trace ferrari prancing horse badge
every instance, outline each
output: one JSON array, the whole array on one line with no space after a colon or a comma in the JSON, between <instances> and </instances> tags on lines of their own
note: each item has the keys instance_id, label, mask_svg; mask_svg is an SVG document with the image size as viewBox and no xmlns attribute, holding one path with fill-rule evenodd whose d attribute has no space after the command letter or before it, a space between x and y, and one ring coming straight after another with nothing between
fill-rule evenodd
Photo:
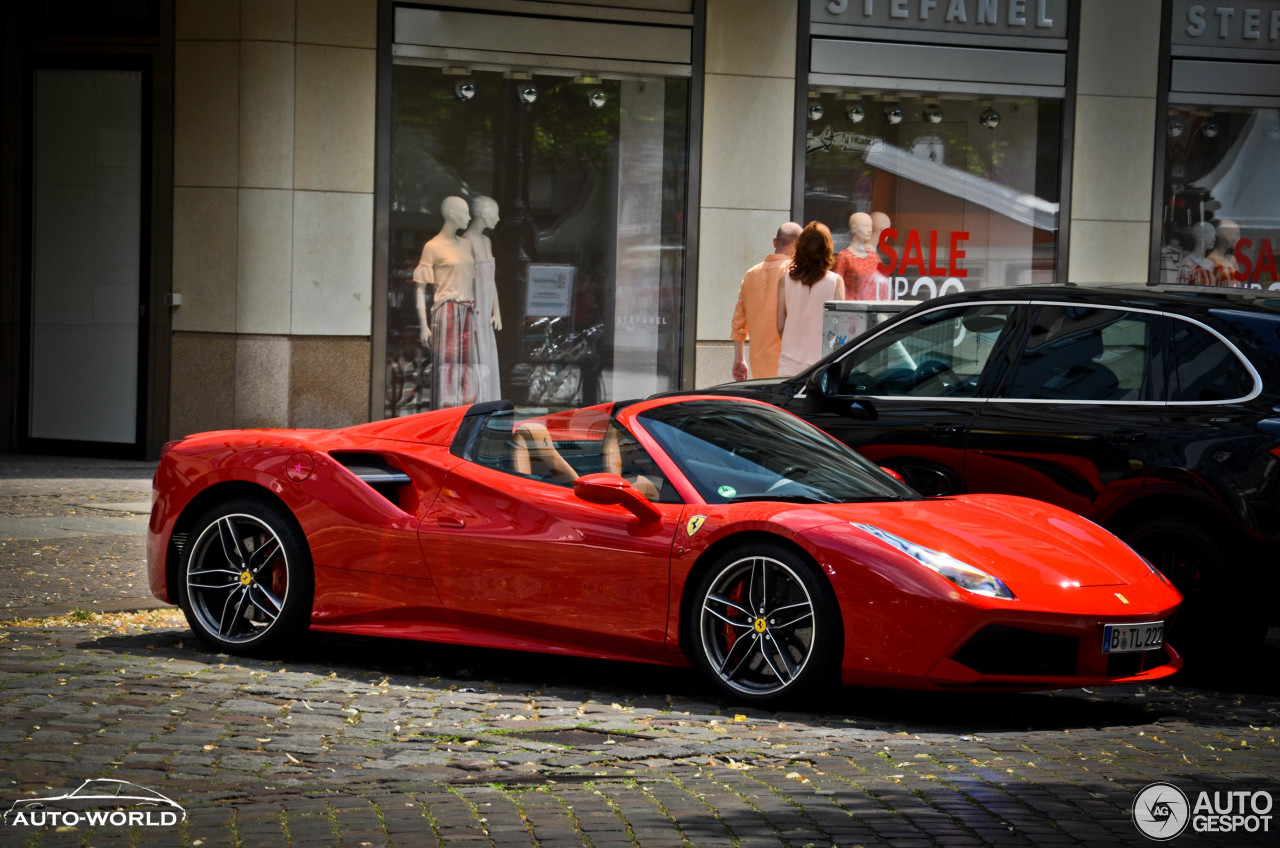
<instances>
[{"instance_id":1,"label":"ferrari prancing horse badge","mask_svg":"<svg viewBox=\"0 0 1280 848\"><path fill-rule=\"evenodd\" d=\"M694 515L688 520L686 529L690 537L694 536L698 531L706 520L706 516L702 515Z\"/></svg>"}]
</instances>

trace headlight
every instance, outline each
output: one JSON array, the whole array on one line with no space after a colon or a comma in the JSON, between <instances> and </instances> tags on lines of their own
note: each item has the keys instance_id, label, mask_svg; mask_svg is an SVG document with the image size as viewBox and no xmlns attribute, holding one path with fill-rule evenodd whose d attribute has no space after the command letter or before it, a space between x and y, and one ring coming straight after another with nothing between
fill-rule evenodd
<instances>
[{"instance_id":1,"label":"headlight","mask_svg":"<svg viewBox=\"0 0 1280 848\"><path fill-rule=\"evenodd\" d=\"M1012 600L1016 597L1000 579L943 553L926 548L871 525L863 524L852 525L894 548L907 554L919 562L967 591L980 595Z\"/></svg>"}]
</instances>

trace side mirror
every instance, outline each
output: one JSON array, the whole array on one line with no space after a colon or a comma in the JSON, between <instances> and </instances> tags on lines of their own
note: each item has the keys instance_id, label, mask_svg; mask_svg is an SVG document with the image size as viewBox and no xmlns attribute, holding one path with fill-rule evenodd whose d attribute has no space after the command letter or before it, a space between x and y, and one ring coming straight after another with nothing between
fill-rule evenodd
<instances>
[{"instance_id":1,"label":"side mirror","mask_svg":"<svg viewBox=\"0 0 1280 848\"><path fill-rule=\"evenodd\" d=\"M603 472L590 474L580 477L574 482L574 492L577 497L590 503L605 505L620 505L632 513L643 522L658 521L662 514L637 490L629 482L617 475Z\"/></svg>"},{"instance_id":2,"label":"side mirror","mask_svg":"<svg viewBox=\"0 0 1280 848\"><path fill-rule=\"evenodd\" d=\"M813 375L806 384L804 411L810 414L825 412L831 412L858 420L876 420L879 414L868 398L853 398L838 395L842 372L841 362L833 362Z\"/></svg>"}]
</instances>

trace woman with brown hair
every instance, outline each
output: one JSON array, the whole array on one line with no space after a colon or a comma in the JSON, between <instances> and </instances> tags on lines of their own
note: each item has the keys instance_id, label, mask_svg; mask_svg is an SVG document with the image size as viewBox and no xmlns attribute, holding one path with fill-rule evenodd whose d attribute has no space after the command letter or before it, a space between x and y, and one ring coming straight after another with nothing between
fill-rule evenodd
<instances>
[{"instance_id":1,"label":"woman with brown hair","mask_svg":"<svg viewBox=\"0 0 1280 848\"><path fill-rule=\"evenodd\" d=\"M845 300L844 283L840 276L831 271L834 261L832 240L829 229L819 221L811 221L796 240L792 263L778 288L777 325L781 340L778 376L792 376L806 369L822 356L824 332L824 303L829 300Z\"/></svg>"}]
</instances>

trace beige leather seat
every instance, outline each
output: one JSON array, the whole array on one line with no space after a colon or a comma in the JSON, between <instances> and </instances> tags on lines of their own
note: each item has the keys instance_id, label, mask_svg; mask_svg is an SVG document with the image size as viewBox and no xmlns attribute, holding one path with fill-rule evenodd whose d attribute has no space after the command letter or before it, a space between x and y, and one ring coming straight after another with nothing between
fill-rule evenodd
<instances>
[{"instance_id":1,"label":"beige leather seat","mask_svg":"<svg viewBox=\"0 0 1280 848\"><path fill-rule=\"evenodd\" d=\"M609 428L602 443L603 471L623 477L645 497L651 501L656 501L660 493L661 479L642 474L623 474L626 467L623 457L623 447L620 440L621 429L616 425ZM640 450L639 445L627 434L627 449Z\"/></svg>"},{"instance_id":2,"label":"beige leather seat","mask_svg":"<svg viewBox=\"0 0 1280 848\"><path fill-rule=\"evenodd\" d=\"M514 435L512 453L513 469L519 473L570 486L579 476L572 466L557 452L546 425L534 422L526 422L517 426Z\"/></svg>"}]
</instances>

